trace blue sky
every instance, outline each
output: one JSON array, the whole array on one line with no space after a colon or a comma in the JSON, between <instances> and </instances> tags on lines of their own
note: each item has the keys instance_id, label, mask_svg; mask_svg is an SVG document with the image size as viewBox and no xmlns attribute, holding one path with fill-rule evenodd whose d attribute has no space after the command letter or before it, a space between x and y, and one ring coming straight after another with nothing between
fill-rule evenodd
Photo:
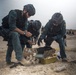
<instances>
[{"instance_id":1,"label":"blue sky","mask_svg":"<svg viewBox=\"0 0 76 75\"><path fill-rule=\"evenodd\" d=\"M61 12L63 15L65 22L66 20L66 25L67 29L76 29L76 0L0 0L0 26L1 24L1 19L8 14L11 9L21 9L22 10L24 5L27 4L31 3L32 4L35 6L36 10L36 14L30 18L28 19L39 20L41 21L43 26L45 26L49 19L51 19L51 16L56 12Z\"/></svg>"}]
</instances>

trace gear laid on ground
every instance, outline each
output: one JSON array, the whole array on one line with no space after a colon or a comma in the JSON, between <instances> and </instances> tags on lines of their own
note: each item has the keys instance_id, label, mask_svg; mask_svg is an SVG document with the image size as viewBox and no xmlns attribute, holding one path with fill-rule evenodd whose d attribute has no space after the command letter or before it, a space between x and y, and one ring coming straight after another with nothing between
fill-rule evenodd
<instances>
[{"instance_id":1,"label":"gear laid on ground","mask_svg":"<svg viewBox=\"0 0 76 75\"><path fill-rule=\"evenodd\" d=\"M25 59L30 60L33 64L33 61L35 65L35 61L37 63L40 63L35 60L42 58L53 57L55 52L55 49L54 49L50 47L44 48L46 47L41 47L39 48L25 48L23 52L23 54L25 58Z\"/></svg>"}]
</instances>

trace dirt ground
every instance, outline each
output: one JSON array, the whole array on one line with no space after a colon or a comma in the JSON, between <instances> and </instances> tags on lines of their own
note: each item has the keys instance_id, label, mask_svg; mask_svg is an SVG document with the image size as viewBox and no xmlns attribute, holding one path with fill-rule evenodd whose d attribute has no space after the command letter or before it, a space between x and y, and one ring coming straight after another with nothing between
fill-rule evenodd
<instances>
[{"instance_id":1,"label":"dirt ground","mask_svg":"<svg viewBox=\"0 0 76 75\"><path fill-rule=\"evenodd\" d=\"M0 75L76 75L76 63L71 62L70 64L70 62L66 62L66 63L59 61L54 62L56 63L44 64L46 65L42 64L38 64L29 66L18 66L14 68L10 69L10 66L6 65L5 59L7 46L7 42L3 41L2 42L2 37L0 37ZM67 58L71 61L76 60L76 35L71 35L73 36L67 36L67 45L66 50ZM55 42L53 42L52 47L56 48L57 50L58 51L59 51L59 47L57 43ZM12 60L12 61L16 61L14 52L13 51ZM36 45L34 46L32 47L39 47ZM44 45L45 44L41 45L44 46Z\"/></svg>"}]
</instances>

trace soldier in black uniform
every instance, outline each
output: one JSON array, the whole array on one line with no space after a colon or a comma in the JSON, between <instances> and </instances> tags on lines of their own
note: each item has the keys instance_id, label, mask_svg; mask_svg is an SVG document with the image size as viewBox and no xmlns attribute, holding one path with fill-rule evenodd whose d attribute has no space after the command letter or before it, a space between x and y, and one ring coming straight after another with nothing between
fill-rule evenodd
<instances>
[{"instance_id":1,"label":"soldier in black uniform","mask_svg":"<svg viewBox=\"0 0 76 75\"><path fill-rule=\"evenodd\" d=\"M51 47L50 46L54 40L55 41L59 44L60 49L60 53L62 60L63 61L67 61L66 58L65 49L65 45L63 39L64 36L66 32L66 24L61 13L57 13L53 14L52 18L48 21L44 28L44 30L40 37L38 41L38 45L40 45L40 44L44 38L45 46L45 48Z\"/></svg>"},{"instance_id":2,"label":"soldier in black uniform","mask_svg":"<svg viewBox=\"0 0 76 75\"><path fill-rule=\"evenodd\" d=\"M33 34L31 35L33 36L29 37L22 35L20 37L21 44L22 46L22 51L24 47L26 44L26 48L32 48L33 38L34 40L35 45L38 39L39 33L40 35L41 22L39 20L35 20L34 22L34 20L30 20L29 22L28 20L28 24L27 31L28 31Z\"/></svg>"}]
</instances>

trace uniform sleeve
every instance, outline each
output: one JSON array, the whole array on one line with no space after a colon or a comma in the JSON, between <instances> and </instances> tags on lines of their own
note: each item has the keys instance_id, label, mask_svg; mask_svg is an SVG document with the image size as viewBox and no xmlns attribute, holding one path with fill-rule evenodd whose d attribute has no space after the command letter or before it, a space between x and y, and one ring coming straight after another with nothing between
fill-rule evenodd
<instances>
[{"instance_id":1,"label":"uniform sleeve","mask_svg":"<svg viewBox=\"0 0 76 75\"><path fill-rule=\"evenodd\" d=\"M11 10L9 13L9 26L10 30L14 30L16 27L17 29L16 24L17 15L16 12L14 10Z\"/></svg>"},{"instance_id":2,"label":"uniform sleeve","mask_svg":"<svg viewBox=\"0 0 76 75\"><path fill-rule=\"evenodd\" d=\"M62 26L61 32L58 36L57 34L57 39L59 39L63 37L66 33L66 24L64 20L64 24Z\"/></svg>"},{"instance_id":3,"label":"uniform sleeve","mask_svg":"<svg viewBox=\"0 0 76 75\"><path fill-rule=\"evenodd\" d=\"M49 22L46 23L48 24L46 24L42 33L40 37L40 38L44 39L46 37L48 30L50 24L50 20Z\"/></svg>"},{"instance_id":4,"label":"uniform sleeve","mask_svg":"<svg viewBox=\"0 0 76 75\"><path fill-rule=\"evenodd\" d=\"M34 37L34 38L37 42L39 34L41 32L37 32Z\"/></svg>"}]
</instances>

